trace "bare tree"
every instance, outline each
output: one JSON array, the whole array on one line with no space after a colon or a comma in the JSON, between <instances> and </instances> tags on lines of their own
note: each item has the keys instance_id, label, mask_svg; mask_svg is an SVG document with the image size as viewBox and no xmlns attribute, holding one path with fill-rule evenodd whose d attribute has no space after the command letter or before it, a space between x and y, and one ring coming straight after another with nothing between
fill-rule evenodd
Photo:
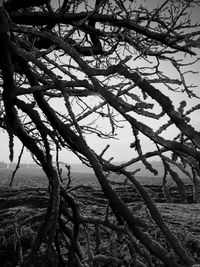
<instances>
[{"instance_id":1,"label":"bare tree","mask_svg":"<svg viewBox=\"0 0 200 267\"><path fill-rule=\"evenodd\" d=\"M187 198L183 181L172 168L172 163L178 167L194 181L196 201L200 201L199 186L200 135L190 121L194 113L199 110L198 97L194 85L190 83L190 77L195 77L195 67L199 61L197 54L199 47L199 23L193 15L199 7L200 1L161 1L155 4L138 1L88 1L84 0L68 1L29 0L23 1L9 0L0 5L0 58L1 80L1 127L7 130L9 136L10 160L14 157L14 135L18 138L42 167L49 181L50 198L45 217L34 241L31 252L28 257L22 256L20 261L22 266L33 266L40 264L51 266L134 266L154 266L148 254L153 255L167 266L192 266L195 262L180 244L176 237L165 223L155 205L144 188L135 177L135 173L125 169L130 166L137 162L142 162L149 171L157 176L157 171L148 160L155 156L161 157L165 171L163 185L166 193L166 173L170 175L177 185L184 203ZM60 177L60 169L55 167L55 151L59 154L60 149L68 149L78 157L83 163L92 168L117 222L112 224L106 213L104 220L83 216L81 209L69 188L65 188ZM146 224L130 210L128 206L121 200L111 185L107 176L109 172L123 175L137 188L149 210L150 215L168 243L169 250L159 243L145 231ZM131 131L133 140L129 145L133 152L128 161L118 166L106 157L110 147L102 148L102 154L88 146L87 135L95 135L100 139L112 139L117 137L118 131L125 125ZM96 251L91 248L92 241L99 247L100 237L91 241L86 228L91 224L95 226L96 238L102 226L119 235L121 232L128 247L132 265L125 259L104 254L100 248ZM83 252L80 239L84 227L86 231L87 254ZM147 138L155 148L144 152L143 135ZM174 136L167 138L165 133L171 133L170 129L174 129ZM192 99L193 106L188 105L187 99ZM187 101L176 101L184 96Z\"/></svg>"}]
</instances>

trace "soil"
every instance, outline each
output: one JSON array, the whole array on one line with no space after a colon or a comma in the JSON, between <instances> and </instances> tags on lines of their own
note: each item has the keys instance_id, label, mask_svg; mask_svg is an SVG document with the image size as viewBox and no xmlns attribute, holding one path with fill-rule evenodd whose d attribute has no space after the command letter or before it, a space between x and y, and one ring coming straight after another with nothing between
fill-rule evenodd
<instances>
[{"instance_id":1,"label":"soil","mask_svg":"<svg viewBox=\"0 0 200 267\"><path fill-rule=\"evenodd\" d=\"M6 260L12 252L10 246L16 242L16 233L19 233L21 237L21 243L24 250L30 250L32 241L39 224L43 217L48 203L48 190L43 187L39 188L22 187L13 189L9 187L2 187L0 191L0 266L6 266ZM198 263L200 259L200 205L197 203L193 203L192 192L192 185L186 185L186 189L188 197L188 203L182 204L176 187L170 187L170 193L173 199L173 203L166 203L161 185L144 185L144 186L153 199L167 224L177 236L180 241L192 254L196 259ZM89 186L82 186L76 189L76 198L80 205L83 214L94 216L104 216L107 204L107 201L99 188L93 188ZM133 212L144 220L148 220L152 228L151 234L155 237L158 233L157 229L141 197L134 187L128 184L118 183L112 182L112 185L118 194ZM12 248L14 251L14 244Z\"/></svg>"}]
</instances>

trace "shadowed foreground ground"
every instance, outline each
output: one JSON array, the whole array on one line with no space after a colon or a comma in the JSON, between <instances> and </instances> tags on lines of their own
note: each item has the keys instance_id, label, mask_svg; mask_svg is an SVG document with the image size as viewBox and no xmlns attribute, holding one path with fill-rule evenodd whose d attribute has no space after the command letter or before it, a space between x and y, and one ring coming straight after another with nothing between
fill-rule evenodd
<instances>
[{"instance_id":1,"label":"shadowed foreground ground","mask_svg":"<svg viewBox=\"0 0 200 267\"><path fill-rule=\"evenodd\" d=\"M29 253L35 232L38 228L39 223L43 218L48 201L48 191L44 188L31 188L27 187L13 189L9 187L1 187L0 192L0 266L14 266L15 261L14 256L16 248L16 243L19 241L17 236L20 236L20 240L24 255ZM154 199L158 208L169 226L186 249L190 252L197 262L200 261L200 205L195 203L187 204L180 204L178 193L175 188L171 187L171 193L176 203L169 204L165 202L160 186L153 186L147 185L146 189ZM89 185L76 189L77 200L84 215L89 215L95 217L105 218L105 211L107 202L99 188L91 188ZM133 187L126 185L126 186L113 183L113 186L132 211L146 221L150 226L150 235L162 242L162 236L153 222L145 205ZM187 189L189 196L192 188L188 186Z\"/></svg>"}]
</instances>

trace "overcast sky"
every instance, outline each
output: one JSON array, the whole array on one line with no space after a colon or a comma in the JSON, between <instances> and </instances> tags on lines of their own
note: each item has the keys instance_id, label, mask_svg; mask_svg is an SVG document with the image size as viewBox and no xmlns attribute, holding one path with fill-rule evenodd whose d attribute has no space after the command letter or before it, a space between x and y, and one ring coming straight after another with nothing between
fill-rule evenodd
<instances>
[{"instance_id":1,"label":"overcast sky","mask_svg":"<svg viewBox=\"0 0 200 267\"><path fill-rule=\"evenodd\" d=\"M104 149L107 144L111 144L111 149L107 151L106 158L113 156L115 161L123 161L131 158L134 154L134 150L129 147L131 142L133 142L132 132L130 126L127 125L119 131L119 140L100 140L95 137L90 135L87 139L88 143L93 148L99 153ZM0 161L9 162L8 140L7 133L0 129L1 150L0 151ZM67 163L71 163L78 162L77 157L72 155L72 153L66 150L61 152L60 159L61 160ZM182 93L176 94L171 92L167 92L167 93L173 101L176 107L185 97ZM200 111L196 111L192 117L191 124L198 130L200 130ZM188 76L188 82L198 86L195 92L198 92L200 83L200 76L199 74L195 76ZM15 153L14 160L16 163L21 147L21 143L15 137ZM144 137L142 137L143 142L145 146L146 151L150 150L154 150L154 145ZM29 152L25 151L24 156L23 154L22 162L33 162ZM195 99L187 99L188 107L199 103L199 100ZM149 126L157 128L158 126L156 122L149 119L148 124ZM168 131L166 138L169 138L174 135L174 127L171 127L171 131ZM195 10L192 16L198 18L199 14L199 10ZM199 72L200 68L200 63L198 62L195 66L195 70ZM170 74L170 70L166 64L166 69ZM160 1L151 1L154 3L160 3ZM197 52L200 57L199 50L198 48Z\"/></svg>"}]
</instances>

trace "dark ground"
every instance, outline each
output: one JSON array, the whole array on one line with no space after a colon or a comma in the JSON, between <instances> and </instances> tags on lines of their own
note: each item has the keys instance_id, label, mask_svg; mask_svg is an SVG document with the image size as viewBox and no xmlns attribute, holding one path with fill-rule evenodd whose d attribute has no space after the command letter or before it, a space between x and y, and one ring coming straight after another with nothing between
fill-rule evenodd
<instances>
[{"instance_id":1,"label":"dark ground","mask_svg":"<svg viewBox=\"0 0 200 267\"><path fill-rule=\"evenodd\" d=\"M33 170L32 175L27 178L27 173L23 176L19 172L12 187L8 186L10 175L5 171L1 180L0 195L0 266L15 266L7 264L12 257L14 245L10 246L16 242L16 232L20 234L22 246L25 250L30 251L32 240L39 223L43 217L48 201L48 192L45 179L38 170ZM146 177L144 180L145 187L154 200L165 221L178 238L179 240L199 263L200 259L200 204L193 203L181 204L178 191L175 186L171 184L170 191L172 197L175 203L166 203L161 187L159 184L159 179L153 181L153 185ZM77 200L80 205L82 213L87 215L104 217L107 202L103 194L97 185L96 180L92 174L74 174L75 185L85 184L76 190ZM129 184L118 184L119 180L113 179L112 185L127 205L139 216L148 222L151 226L151 235L155 237L158 233L157 228L150 216L142 199L135 189ZM192 203L192 185L187 185L188 200Z\"/></svg>"}]
</instances>

